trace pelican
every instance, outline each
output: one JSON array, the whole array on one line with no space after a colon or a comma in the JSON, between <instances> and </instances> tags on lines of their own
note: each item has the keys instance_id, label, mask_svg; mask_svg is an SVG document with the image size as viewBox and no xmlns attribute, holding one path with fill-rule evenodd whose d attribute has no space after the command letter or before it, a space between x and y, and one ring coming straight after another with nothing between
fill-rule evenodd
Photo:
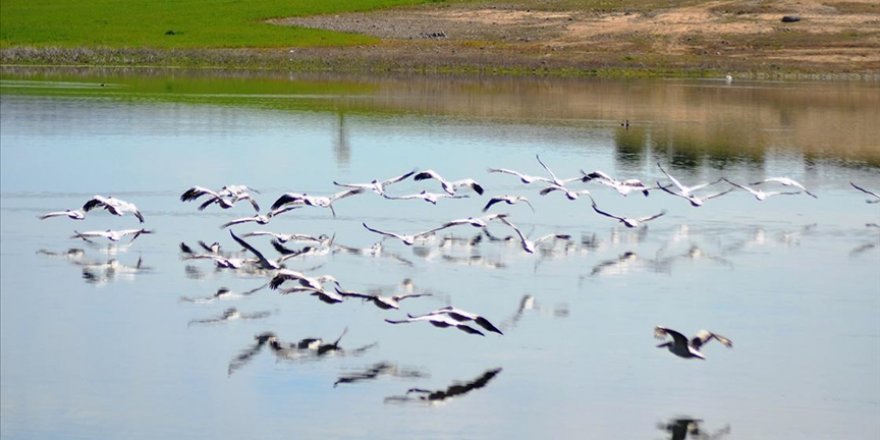
<instances>
[{"instance_id":1,"label":"pelican","mask_svg":"<svg viewBox=\"0 0 880 440\"><path fill-rule=\"evenodd\" d=\"M513 170L501 168L489 168L487 171L490 173L499 173L508 174L516 176L520 179L522 183L526 184L530 184L536 182L552 182L551 180L545 177L539 176L533 176L524 174Z\"/></svg>"},{"instance_id":2,"label":"pelican","mask_svg":"<svg viewBox=\"0 0 880 440\"><path fill-rule=\"evenodd\" d=\"M473 179L469 178L453 181L448 181L433 170L426 170L416 174L413 179L417 181L421 180L432 179L439 181L443 190L450 195L454 195L457 189L463 187L469 187L481 196L484 192L483 187Z\"/></svg>"},{"instance_id":3,"label":"pelican","mask_svg":"<svg viewBox=\"0 0 880 440\"><path fill-rule=\"evenodd\" d=\"M366 301L370 301L379 308L384 310L401 308L399 302L404 299L426 296L432 296L431 294L427 293L418 294L410 293L400 295L384 296L376 294L363 293L341 289L340 287L336 287L336 291L343 297L351 297L360 298Z\"/></svg>"},{"instance_id":4,"label":"pelican","mask_svg":"<svg viewBox=\"0 0 880 440\"><path fill-rule=\"evenodd\" d=\"M49 218L56 217L65 216L71 219L76 220L83 220L85 217L85 213L80 210L75 210L67 209L63 211L59 211L47 212L37 217L41 220L44 220Z\"/></svg>"},{"instance_id":5,"label":"pelican","mask_svg":"<svg viewBox=\"0 0 880 440\"><path fill-rule=\"evenodd\" d=\"M488 222L495 220L499 220L508 216L508 214L491 214L481 217L470 217L452 220L447 222L440 226L437 230L443 229L455 226L467 224L478 228L484 228L488 227Z\"/></svg>"},{"instance_id":6,"label":"pelican","mask_svg":"<svg viewBox=\"0 0 880 440\"><path fill-rule=\"evenodd\" d=\"M394 183L402 181L414 174L415 174L415 170L404 174L384 180L380 181L376 178L369 183L362 183L346 184L333 181L334 185L354 189L370 190L381 196L385 196L385 187Z\"/></svg>"},{"instance_id":7,"label":"pelican","mask_svg":"<svg viewBox=\"0 0 880 440\"><path fill-rule=\"evenodd\" d=\"M866 200L866 203L872 204L876 203L880 203L880 194L873 191L871 191L859 186L852 182L849 184L856 189L874 198L872 199Z\"/></svg>"},{"instance_id":8,"label":"pelican","mask_svg":"<svg viewBox=\"0 0 880 440\"><path fill-rule=\"evenodd\" d=\"M270 236L281 243L287 243L288 241L299 242L314 242L320 244L326 244L331 241L331 238L324 234L316 236L305 234L294 233L290 234L280 233L268 231L252 231L254 232L249 232L243 235L243 237L266 236Z\"/></svg>"},{"instance_id":9,"label":"pelican","mask_svg":"<svg viewBox=\"0 0 880 440\"><path fill-rule=\"evenodd\" d=\"M283 257L279 260L273 261L267 259L264 255L251 245L239 237L230 229L230 234L234 240L247 250L254 254L257 259L258 266L263 269L267 269L271 270L280 269L282 266L282 262L288 258Z\"/></svg>"},{"instance_id":10,"label":"pelican","mask_svg":"<svg viewBox=\"0 0 880 440\"><path fill-rule=\"evenodd\" d=\"M267 311L248 313L239 312L234 306L225 310L219 317L204 319L198 319L192 320L188 323L188 327L194 324L210 324L234 320L259 319L267 317L271 315L271 312Z\"/></svg>"},{"instance_id":11,"label":"pelican","mask_svg":"<svg viewBox=\"0 0 880 440\"><path fill-rule=\"evenodd\" d=\"M210 296L198 298L188 297L181 297L179 301L205 304L220 300L228 300L237 299L246 296L248 296L266 287L267 283L265 283L257 287L240 293L234 292L225 287L219 288L216 293Z\"/></svg>"},{"instance_id":12,"label":"pelican","mask_svg":"<svg viewBox=\"0 0 880 440\"><path fill-rule=\"evenodd\" d=\"M634 179L618 180L600 170L598 170L588 173L583 170L580 170L583 175L582 180L584 182L589 182L594 180L599 183L613 188L620 194L625 196L634 191L640 191L647 197L651 188L646 185L639 179Z\"/></svg>"},{"instance_id":13,"label":"pelican","mask_svg":"<svg viewBox=\"0 0 880 440\"><path fill-rule=\"evenodd\" d=\"M314 207L327 208L331 210L333 217L337 217L333 207L333 203L338 200L343 198L362 193L365 190L361 188L354 188L335 193L329 196L311 196L307 194L293 193L286 193L279 197L271 206L271 210L275 211L289 204L298 205L305 205Z\"/></svg>"},{"instance_id":14,"label":"pelican","mask_svg":"<svg viewBox=\"0 0 880 440\"><path fill-rule=\"evenodd\" d=\"M693 186L685 186L679 182L676 178L669 174L658 162L657 164L659 168L667 177L677 189L677 191L670 190L668 185L664 186L657 182L659 188L669 193L686 199L695 207L699 207L707 200L726 194L732 190L730 190L704 197L699 197L694 194L694 192L722 181L721 177L713 182L704 183Z\"/></svg>"},{"instance_id":15,"label":"pelican","mask_svg":"<svg viewBox=\"0 0 880 440\"><path fill-rule=\"evenodd\" d=\"M263 215L257 214L257 215L245 217L238 218L225 223L220 226L221 230L227 228L230 226L248 222L254 222L261 225L264 225L270 222L270 217Z\"/></svg>"},{"instance_id":16,"label":"pelican","mask_svg":"<svg viewBox=\"0 0 880 440\"><path fill-rule=\"evenodd\" d=\"M564 234L549 234L541 237L533 241L528 240L521 230L502 216L500 220L513 229L517 234L519 236L522 247L527 253L534 253L538 244L544 241L552 239L559 239L566 240L570 239L570 235Z\"/></svg>"},{"instance_id":17,"label":"pelican","mask_svg":"<svg viewBox=\"0 0 880 440\"><path fill-rule=\"evenodd\" d=\"M82 232L74 231L74 235L70 238L80 238L86 241L91 241L90 238L95 238L102 237L114 242L118 241L123 238L130 235L132 236L129 242L133 241L142 234L150 234L154 232L153 230L149 230L142 228L138 229L114 230L108 229L104 231L88 231Z\"/></svg>"},{"instance_id":18,"label":"pelican","mask_svg":"<svg viewBox=\"0 0 880 440\"><path fill-rule=\"evenodd\" d=\"M445 314L437 314L433 315L425 315L418 317L414 317L408 316L406 319L398 320L385 319L385 321L391 324L398 324L425 321L438 328L446 328L453 327L470 334L485 336L482 332L471 327Z\"/></svg>"},{"instance_id":19,"label":"pelican","mask_svg":"<svg viewBox=\"0 0 880 440\"><path fill-rule=\"evenodd\" d=\"M224 209L228 209L234 206L234 204L242 200L247 200L255 210L255 212L259 212L260 208L257 202L249 193L237 193L229 199L217 196L210 198L201 204L197 209L201 211L203 210L212 204L217 204Z\"/></svg>"},{"instance_id":20,"label":"pelican","mask_svg":"<svg viewBox=\"0 0 880 440\"><path fill-rule=\"evenodd\" d=\"M384 195L385 198L391 200L403 200L420 199L432 204L436 205L439 200L443 198L454 199L468 198L468 195L452 195L445 193L434 193L424 190L419 193L399 196L392 196Z\"/></svg>"},{"instance_id":21,"label":"pelican","mask_svg":"<svg viewBox=\"0 0 880 440\"><path fill-rule=\"evenodd\" d=\"M568 199L573 201L578 199L582 195L590 195L590 191L585 189L581 190L572 190L564 186L551 183L550 185L543 189L538 193L543 196L544 196L554 191L559 191L563 192Z\"/></svg>"},{"instance_id":22,"label":"pelican","mask_svg":"<svg viewBox=\"0 0 880 440\"><path fill-rule=\"evenodd\" d=\"M517 203L522 202L526 204L531 208L532 212L536 212L533 206L530 202L525 196L504 195L491 198L481 211L486 212L489 208L495 204L504 202L508 205L512 205Z\"/></svg>"},{"instance_id":23,"label":"pelican","mask_svg":"<svg viewBox=\"0 0 880 440\"><path fill-rule=\"evenodd\" d=\"M568 183L576 181L581 180L581 177L577 177L564 179L559 179L551 169L540 159L539 155L536 154L536 158L540 165L547 171L551 178L550 177L549 183L554 186L563 187Z\"/></svg>"},{"instance_id":24,"label":"pelican","mask_svg":"<svg viewBox=\"0 0 880 440\"><path fill-rule=\"evenodd\" d=\"M770 177L764 179L760 181L751 183L752 186L761 185L767 183L776 183L780 184L784 186L789 186L797 188L804 192L806 194L814 198L819 198L815 194L806 189L802 184L788 177Z\"/></svg>"},{"instance_id":25,"label":"pelican","mask_svg":"<svg viewBox=\"0 0 880 440\"><path fill-rule=\"evenodd\" d=\"M497 327L484 317L452 306L447 306L427 313L419 316L407 315L410 319L416 319L434 315L446 315L457 321L462 322L472 321L484 329L493 332L503 335L503 332Z\"/></svg>"},{"instance_id":26,"label":"pelican","mask_svg":"<svg viewBox=\"0 0 880 440\"><path fill-rule=\"evenodd\" d=\"M301 286L313 289L323 289L323 285L326 283L331 282L338 286L339 286L339 282L331 275L324 275L317 277L312 277L308 276L303 273L287 269L281 269L274 275L269 284L271 289L276 289L285 282L291 280L296 281Z\"/></svg>"},{"instance_id":27,"label":"pelican","mask_svg":"<svg viewBox=\"0 0 880 440\"><path fill-rule=\"evenodd\" d=\"M673 339L657 346L659 348L666 347L672 353L683 358L697 358L705 360L704 356L699 350L703 345L713 339L717 340L728 348L732 348L732 342L728 339L720 335L705 330L701 330L690 340L682 334L674 330L663 327L659 325L655 327L655 337L659 339L664 339L667 335L672 337Z\"/></svg>"},{"instance_id":28,"label":"pelican","mask_svg":"<svg viewBox=\"0 0 880 440\"><path fill-rule=\"evenodd\" d=\"M410 246L414 244L416 240L433 235L438 230L443 229L448 226L444 226L413 234L401 234L379 230L370 227L364 222L361 226L370 231L388 237L395 238L401 240L405 245Z\"/></svg>"},{"instance_id":29,"label":"pelican","mask_svg":"<svg viewBox=\"0 0 880 440\"><path fill-rule=\"evenodd\" d=\"M144 217L134 204L118 199L111 197L113 196L104 197L99 195L95 195L83 205L82 209L84 212L88 212L93 209L99 207L103 208L114 215L121 216L127 213L132 213L142 224L144 221Z\"/></svg>"},{"instance_id":30,"label":"pelican","mask_svg":"<svg viewBox=\"0 0 880 440\"><path fill-rule=\"evenodd\" d=\"M638 227L643 223L653 220L664 215L667 211L663 210L657 214L645 217L637 218L633 218L623 217L608 213L599 209L595 201L591 196L592 207L597 213L617 220L629 228L634 228Z\"/></svg>"},{"instance_id":31,"label":"pelican","mask_svg":"<svg viewBox=\"0 0 880 440\"><path fill-rule=\"evenodd\" d=\"M781 191L765 191L753 188L731 181L726 178L721 178L726 182L736 187L746 191L753 195L758 201L763 201L770 197L778 195L797 195L802 193L802 191L789 191L785 192Z\"/></svg>"},{"instance_id":32,"label":"pelican","mask_svg":"<svg viewBox=\"0 0 880 440\"><path fill-rule=\"evenodd\" d=\"M305 286L295 286L278 290L283 294L298 293L308 292L311 296L315 296L321 301L328 304L335 304L343 302L345 298L336 292L326 290L323 287L317 288Z\"/></svg>"},{"instance_id":33,"label":"pelican","mask_svg":"<svg viewBox=\"0 0 880 440\"><path fill-rule=\"evenodd\" d=\"M214 191L208 188L198 186L194 186L188 189L179 197L182 202L194 201L205 195L209 196L207 200L198 207L199 211L203 210L212 204L217 204L224 209L228 209L234 206L234 204L242 200L248 200L254 208L256 212L259 212L259 206L252 196L248 191L259 192L242 185L231 185L223 187L220 191Z\"/></svg>"}]
</instances>

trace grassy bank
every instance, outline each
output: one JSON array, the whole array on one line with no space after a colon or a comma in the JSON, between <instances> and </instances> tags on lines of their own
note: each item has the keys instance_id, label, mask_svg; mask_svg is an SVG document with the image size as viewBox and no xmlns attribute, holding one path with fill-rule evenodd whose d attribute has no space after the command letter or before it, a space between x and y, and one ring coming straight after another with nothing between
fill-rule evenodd
<instances>
[{"instance_id":1,"label":"grassy bank","mask_svg":"<svg viewBox=\"0 0 880 440\"><path fill-rule=\"evenodd\" d=\"M333 0L307 1L250 0L244 1L204 0L155 1L151 0L97 0L81 1L59 0L2 0L2 13L0 17L0 48L22 46L70 48L75 47L140 48L168 49L181 48L302 47L355 45L374 43L379 39L363 35L323 30L265 24L267 19L356 11L367 11L426 2L422 0Z\"/></svg>"}]
</instances>

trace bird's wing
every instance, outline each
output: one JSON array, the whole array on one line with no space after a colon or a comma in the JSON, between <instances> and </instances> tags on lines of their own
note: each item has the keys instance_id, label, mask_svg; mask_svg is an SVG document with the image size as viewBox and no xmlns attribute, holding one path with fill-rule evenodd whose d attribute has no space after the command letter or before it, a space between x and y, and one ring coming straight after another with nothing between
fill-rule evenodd
<instances>
[{"instance_id":1,"label":"bird's wing","mask_svg":"<svg viewBox=\"0 0 880 440\"><path fill-rule=\"evenodd\" d=\"M521 242L525 243L527 240L526 236L523 234L521 230L508 220L504 218L499 219L505 224L512 228L520 238Z\"/></svg>"},{"instance_id":2,"label":"bird's wing","mask_svg":"<svg viewBox=\"0 0 880 440\"><path fill-rule=\"evenodd\" d=\"M688 345L688 338L680 332L660 326L656 326L654 332L655 338L660 339L664 339L668 335L672 337L676 344Z\"/></svg>"},{"instance_id":3,"label":"bird's wing","mask_svg":"<svg viewBox=\"0 0 880 440\"><path fill-rule=\"evenodd\" d=\"M536 158L540 165L548 172L552 179L554 183L559 182L559 180L557 177L549 167L545 165L543 161L540 159L539 155L536 154Z\"/></svg>"},{"instance_id":4,"label":"bird's wing","mask_svg":"<svg viewBox=\"0 0 880 440\"><path fill-rule=\"evenodd\" d=\"M703 200L708 200L722 196L727 194L733 191L733 188L718 193L707 195L709 196L702 197Z\"/></svg>"},{"instance_id":5,"label":"bird's wing","mask_svg":"<svg viewBox=\"0 0 880 440\"><path fill-rule=\"evenodd\" d=\"M238 224L247 222L256 221L256 217L244 217L236 219L235 219L221 225L219 228L224 229L230 226Z\"/></svg>"},{"instance_id":6,"label":"bird's wing","mask_svg":"<svg viewBox=\"0 0 880 440\"><path fill-rule=\"evenodd\" d=\"M211 195L215 197L219 197L218 193L210 189L203 187L197 186L193 186L187 190L180 196L180 200L184 202L194 200L206 194Z\"/></svg>"},{"instance_id":7,"label":"bird's wing","mask_svg":"<svg viewBox=\"0 0 880 440\"><path fill-rule=\"evenodd\" d=\"M727 180L724 178L720 178L716 180L715 181L703 183L689 188L689 191L692 192L702 189L706 187L714 185L722 181L723 180ZM731 183L733 182L727 181Z\"/></svg>"},{"instance_id":8,"label":"bird's wing","mask_svg":"<svg viewBox=\"0 0 880 440\"><path fill-rule=\"evenodd\" d=\"M717 334L710 332L706 330L700 330L691 340L690 342L693 347L698 350L703 345L713 339L717 340L724 345L730 348L732 347L732 342L727 338Z\"/></svg>"},{"instance_id":9,"label":"bird's wing","mask_svg":"<svg viewBox=\"0 0 880 440\"><path fill-rule=\"evenodd\" d=\"M363 188L353 188L343 191L339 192L329 196L331 202L347 197L358 194L363 193L365 189ZM332 209L332 204L331 207Z\"/></svg>"},{"instance_id":10,"label":"bird's wing","mask_svg":"<svg viewBox=\"0 0 880 440\"><path fill-rule=\"evenodd\" d=\"M87 212L97 207L102 207L108 205L108 199L99 195L95 195L92 199L88 200L82 207L83 211Z\"/></svg>"},{"instance_id":11,"label":"bird's wing","mask_svg":"<svg viewBox=\"0 0 880 440\"><path fill-rule=\"evenodd\" d=\"M439 174L432 170L426 170L417 173L413 178L415 181L430 179L435 179L442 182L445 180Z\"/></svg>"},{"instance_id":12,"label":"bird's wing","mask_svg":"<svg viewBox=\"0 0 880 440\"><path fill-rule=\"evenodd\" d=\"M666 214L666 210L662 210L662 211L658 213L651 216L639 218L638 221L641 222L647 222L662 216Z\"/></svg>"},{"instance_id":13,"label":"bird's wing","mask_svg":"<svg viewBox=\"0 0 880 440\"><path fill-rule=\"evenodd\" d=\"M383 185L387 185L395 183L402 181L416 173L414 169L413 171L408 172L398 176L387 179L381 182Z\"/></svg>"},{"instance_id":14,"label":"bird's wing","mask_svg":"<svg viewBox=\"0 0 880 440\"><path fill-rule=\"evenodd\" d=\"M289 203L293 203L302 202L304 198L304 195L299 193L286 193L281 196L271 205L270 209L274 211L284 205Z\"/></svg>"},{"instance_id":15,"label":"bird's wing","mask_svg":"<svg viewBox=\"0 0 880 440\"><path fill-rule=\"evenodd\" d=\"M510 203L507 199L501 198L491 198L487 203L482 210L482 212L485 212L493 205L500 202Z\"/></svg>"},{"instance_id":16,"label":"bird's wing","mask_svg":"<svg viewBox=\"0 0 880 440\"><path fill-rule=\"evenodd\" d=\"M684 194L687 190L676 178L671 175L661 166L659 162L657 164L659 168L664 175L666 175L669 180ZM659 181L658 184L659 186Z\"/></svg>"},{"instance_id":17,"label":"bird's wing","mask_svg":"<svg viewBox=\"0 0 880 440\"><path fill-rule=\"evenodd\" d=\"M254 293L268 286L269 283L263 283L263 284L255 288L242 292L242 295L246 296Z\"/></svg>"},{"instance_id":18,"label":"bird's wing","mask_svg":"<svg viewBox=\"0 0 880 440\"><path fill-rule=\"evenodd\" d=\"M384 236L395 238L403 240L404 238L402 235L391 232L382 231L380 230L369 227L366 223L362 223L363 226L368 230L372 232L377 233Z\"/></svg>"},{"instance_id":19,"label":"bird's wing","mask_svg":"<svg viewBox=\"0 0 880 440\"><path fill-rule=\"evenodd\" d=\"M341 289L338 285L335 289L337 293L343 297L352 297L366 299L372 299L376 298L376 295L364 293Z\"/></svg>"},{"instance_id":20,"label":"bird's wing","mask_svg":"<svg viewBox=\"0 0 880 440\"><path fill-rule=\"evenodd\" d=\"M757 195L758 193L759 192L751 188L740 184L729 180L726 178L722 178L723 180L732 185L735 187L739 188L748 192L752 194L753 195Z\"/></svg>"},{"instance_id":21,"label":"bird's wing","mask_svg":"<svg viewBox=\"0 0 880 440\"><path fill-rule=\"evenodd\" d=\"M255 248L244 240L239 237L231 230L229 232L233 239L243 247L255 255L261 263L265 266L272 266L272 264L264 257L262 253Z\"/></svg>"},{"instance_id":22,"label":"bird's wing","mask_svg":"<svg viewBox=\"0 0 880 440\"><path fill-rule=\"evenodd\" d=\"M42 220L53 217L60 216L68 216L68 212L66 211L56 211L52 212L48 212L39 216L38 218Z\"/></svg>"},{"instance_id":23,"label":"bird's wing","mask_svg":"<svg viewBox=\"0 0 880 440\"><path fill-rule=\"evenodd\" d=\"M614 215L604 211L598 208L598 207L594 200L592 203L592 207L594 211L602 215L619 220L622 220L623 218L619 216Z\"/></svg>"},{"instance_id":24,"label":"bird's wing","mask_svg":"<svg viewBox=\"0 0 880 440\"><path fill-rule=\"evenodd\" d=\"M856 189L862 192L877 198L880 199L880 194L864 188L850 181L850 185Z\"/></svg>"}]
</instances>

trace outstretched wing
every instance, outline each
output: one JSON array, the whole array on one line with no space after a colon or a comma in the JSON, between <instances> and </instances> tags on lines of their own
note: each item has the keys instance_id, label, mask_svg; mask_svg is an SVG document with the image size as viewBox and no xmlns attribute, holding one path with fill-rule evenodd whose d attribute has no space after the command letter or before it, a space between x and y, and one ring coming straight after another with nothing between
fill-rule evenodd
<instances>
[{"instance_id":1,"label":"outstretched wing","mask_svg":"<svg viewBox=\"0 0 880 440\"><path fill-rule=\"evenodd\" d=\"M724 345L732 349L732 342L727 338L717 334L710 332L706 330L700 330L690 341L691 345L696 349L699 350L701 346L713 339L717 340Z\"/></svg>"}]
</instances>

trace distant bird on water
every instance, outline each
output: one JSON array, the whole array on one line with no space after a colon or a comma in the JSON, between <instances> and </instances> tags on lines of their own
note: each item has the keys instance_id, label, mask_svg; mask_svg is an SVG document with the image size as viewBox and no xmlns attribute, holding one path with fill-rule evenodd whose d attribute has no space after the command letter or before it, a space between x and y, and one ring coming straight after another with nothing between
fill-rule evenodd
<instances>
[{"instance_id":1,"label":"distant bird on water","mask_svg":"<svg viewBox=\"0 0 880 440\"><path fill-rule=\"evenodd\" d=\"M728 348L732 348L732 341L720 335L705 330L701 330L690 340L680 332L658 325L655 328L655 337L663 340L666 336L670 336L674 339L661 344L656 347L661 348L668 348L669 351L677 356L684 358L697 358L705 360L704 355L699 351L702 346L713 339L717 340Z\"/></svg>"}]
</instances>

